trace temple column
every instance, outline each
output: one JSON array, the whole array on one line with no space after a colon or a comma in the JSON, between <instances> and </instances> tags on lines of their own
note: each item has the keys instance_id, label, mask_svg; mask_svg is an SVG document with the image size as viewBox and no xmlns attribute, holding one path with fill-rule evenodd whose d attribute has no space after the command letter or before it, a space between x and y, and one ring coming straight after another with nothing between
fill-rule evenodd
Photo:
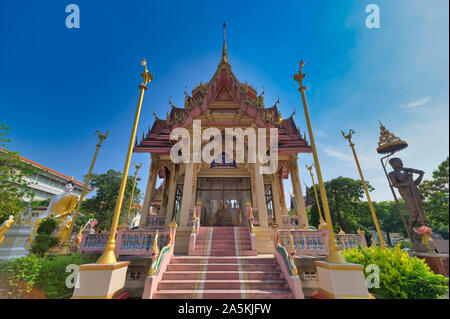
<instances>
[{"instance_id":1,"label":"temple column","mask_svg":"<svg viewBox=\"0 0 450 319\"><path fill-rule=\"evenodd\" d=\"M304 199L300 182L298 166L297 159L297 155L290 156L291 179L292 185L297 206L298 214L300 221L301 226L309 226Z\"/></svg>"},{"instance_id":2,"label":"temple column","mask_svg":"<svg viewBox=\"0 0 450 319\"><path fill-rule=\"evenodd\" d=\"M175 198L176 189L177 181L177 172L175 164L172 164L172 166L170 172L169 187L168 200L166 214L165 225L168 226L171 222L173 218L173 213Z\"/></svg>"},{"instance_id":3,"label":"temple column","mask_svg":"<svg viewBox=\"0 0 450 319\"><path fill-rule=\"evenodd\" d=\"M157 173L156 171L159 158L152 154L151 157L151 162L149 171L149 175L145 194L143 208L140 220L139 227L141 228L145 228L148 215L151 203L151 200L154 194L157 178Z\"/></svg>"},{"instance_id":4,"label":"temple column","mask_svg":"<svg viewBox=\"0 0 450 319\"><path fill-rule=\"evenodd\" d=\"M272 188L273 202L275 218L276 223L281 226L282 225L282 221L281 216L283 214L281 204L280 198L280 194L278 182L278 175L276 174L272 174L272 184L271 182Z\"/></svg>"},{"instance_id":5,"label":"temple column","mask_svg":"<svg viewBox=\"0 0 450 319\"><path fill-rule=\"evenodd\" d=\"M181 207L180 214L180 226L187 226L189 217L189 210L191 206L192 200L193 187L194 163L186 163L185 174L184 179L183 194Z\"/></svg>"},{"instance_id":6,"label":"temple column","mask_svg":"<svg viewBox=\"0 0 450 319\"><path fill-rule=\"evenodd\" d=\"M260 165L258 161L258 159L254 165L255 190L256 193L254 197L256 200L256 206L258 210L258 213L259 223L261 227L268 227L268 223L267 219L268 217L266 205L265 201L264 184L263 175L260 173L259 169Z\"/></svg>"}]
</instances>

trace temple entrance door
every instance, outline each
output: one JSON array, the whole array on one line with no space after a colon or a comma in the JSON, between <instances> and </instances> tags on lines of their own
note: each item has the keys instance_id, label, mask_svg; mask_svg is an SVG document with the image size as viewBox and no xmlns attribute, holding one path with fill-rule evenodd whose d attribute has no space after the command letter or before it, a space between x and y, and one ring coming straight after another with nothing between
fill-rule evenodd
<instances>
[{"instance_id":1,"label":"temple entrance door","mask_svg":"<svg viewBox=\"0 0 450 319\"><path fill-rule=\"evenodd\" d=\"M250 178L233 177L219 178L199 177L197 183L196 201L200 200L202 204L201 225L208 226L237 226L246 225L247 221L246 214L246 203L251 201Z\"/></svg>"}]
</instances>

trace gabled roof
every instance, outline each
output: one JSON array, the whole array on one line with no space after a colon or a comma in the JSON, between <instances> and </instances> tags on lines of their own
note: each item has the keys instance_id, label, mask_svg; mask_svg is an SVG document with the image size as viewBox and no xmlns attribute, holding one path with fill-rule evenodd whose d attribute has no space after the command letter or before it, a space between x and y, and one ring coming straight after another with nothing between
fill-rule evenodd
<instances>
[{"instance_id":1,"label":"gabled roof","mask_svg":"<svg viewBox=\"0 0 450 319\"><path fill-rule=\"evenodd\" d=\"M217 109L222 110L233 109L240 110L242 114L254 119L258 127L279 128L279 149L288 153L311 152L311 148L301 134L292 117L283 120L280 111L278 110L279 98L273 106L265 109L264 100L264 91L258 96L256 89L247 83L240 82L234 74L228 58L225 34L226 25L224 23L224 36L221 59L213 77L206 83L201 83L193 89L190 96L184 89L185 97L184 109L177 107L169 100L171 109L166 114L166 120L159 119L155 113L155 120L152 127L139 143L136 142L134 152L148 152L160 154L169 154L174 141L170 141L170 131L177 127L190 127L193 120L199 117L208 110Z\"/></svg>"}]
</instances>

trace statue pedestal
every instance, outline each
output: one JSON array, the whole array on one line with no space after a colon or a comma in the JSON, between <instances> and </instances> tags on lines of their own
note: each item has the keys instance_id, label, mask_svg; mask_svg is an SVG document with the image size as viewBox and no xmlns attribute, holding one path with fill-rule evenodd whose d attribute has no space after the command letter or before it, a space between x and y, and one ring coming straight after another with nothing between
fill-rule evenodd
<instances>
[{"instance_id":1,"label":"statue pedestal","mask_svg":"<svg viewBox=\"0 0 450 319\"><path fill-rule=\"evenodd\" d=\"M335 264L322 261L315 261L319 283L319 293L326 298L331 299L370 299L371 297L368 291L363 271L364 271L363 265L355 264Z\"/></svg>"},{"instance_id":2,"label":"statue pedestal","mask_svg":"<svg viewBox=\"0 0 450 319\"><path fill-rule=\"evenodd\" d=\"M33 230L31 225L19 225L13 224L10 228L4 235L4 240L0 248L0 259L4 260L8 260L14 258L27 257L29 254L30 243L29 238Z\"/></svg>"},{"instance_id":3,"label":"statue pedestal","mask_svg":"<svg viewBox=\"0 0 450 319\"><path fill-rule=\"evenodd\" d=\"M130 263L128 260L123 262L118 262L115 264L85 264L79 266L79 271L72 299L111 299L122 290L125 284L127 268Z\"/></svg>"},{"instance_id":4,"label":"statue pedestal","mask_svg":"<svg viewBox=\"0 0 450 319\"><path fill-rule=\"evenodd\" d=\"M447 254L429 253L425 253L417 252L413 251L412 254L416 257L424 260L435 274L440 274L448 278L449 276L449 255Z\"/></svg>"}]
</instances>

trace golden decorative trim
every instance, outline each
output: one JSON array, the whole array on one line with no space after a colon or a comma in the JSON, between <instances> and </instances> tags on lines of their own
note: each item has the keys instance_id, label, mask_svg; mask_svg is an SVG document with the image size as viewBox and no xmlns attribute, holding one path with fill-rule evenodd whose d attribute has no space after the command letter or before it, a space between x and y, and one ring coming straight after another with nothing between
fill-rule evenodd
<instances>
[{"instance_id":1,"label":"golden decorative trim","mask_svg":"<svg viewBox=\"0 0 450 319\"><path fill-rule=\"evenodd\" d=\"M125 267L126 267L131 263L128 261L122 261L124 262L119 262L115 264L90 264L80 265L79 267L79 271L97 271L114 270L119 269Z\"/></svg>"},{"instance_id":2,"label":"golden decorative trim","mask_svg":"<svg viewBox=\"0 0 450 319\"><path fill-rule=\"evenodd\" d=\"M316 267L319 267L331 270L335 270L350 271L359 270L363 271L364 270L364 266L359 264L341 264L327 263L320 261L315 261Z\"/></svg>"}]
</instances>

